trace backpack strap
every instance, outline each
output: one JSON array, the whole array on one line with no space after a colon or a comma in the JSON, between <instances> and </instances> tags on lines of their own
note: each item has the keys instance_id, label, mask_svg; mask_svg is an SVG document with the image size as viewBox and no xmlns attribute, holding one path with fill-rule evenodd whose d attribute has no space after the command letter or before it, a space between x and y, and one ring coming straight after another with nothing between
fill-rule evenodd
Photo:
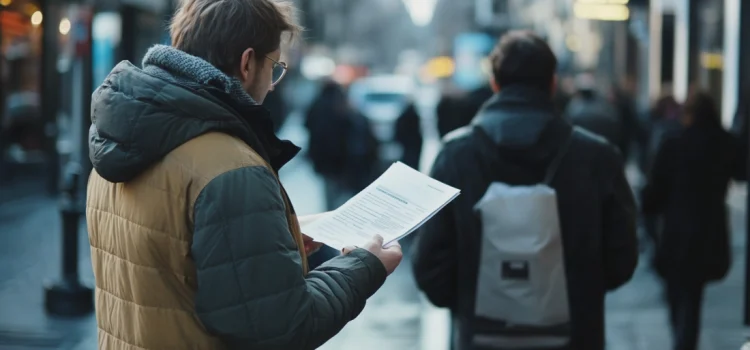
<instances>
[{"instance_id":1,"label":"backpack strap","mask_svg":"<svg viewBox=\"0 0 750 350\"><path fill-rule=\"evenodd\" d=\"M555 156L549 165L548 165L543 183L548 186L550 186L553 179L564 157L569 149L572 142L575 131L575 126L571 132L566 137Z\"/></svg>"}]
</instances>

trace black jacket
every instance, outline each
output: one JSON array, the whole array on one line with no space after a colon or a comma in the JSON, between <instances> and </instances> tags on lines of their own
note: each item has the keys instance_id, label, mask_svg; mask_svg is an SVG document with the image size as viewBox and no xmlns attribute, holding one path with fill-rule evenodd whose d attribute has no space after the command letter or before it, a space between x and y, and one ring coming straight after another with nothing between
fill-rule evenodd
<instances>
[{"instance_id":1,"label":"black jacket","mask_svg":"<svg viewBox=\"0 0 750 350\"><path fill-rule=\"evenodd\" d=\"M568 121L602 137L614 145L621 147L623 138L622 133L623 126L617 109L603 97L592 91L585 91L578 94L568 105L566 109L565 115Z\"/></svg>"},{"instance_id":2,"label":"black jacket","mask_svg":"<svg viewBox=\"0 0 750 350\"><path fill-rule=\"evenodd\" d=\"M663 229L657 240L656 269L664 278L672 279L705 282L724 278L730 266L728 215L725 203L729 182L739 163L735 139L718 124L714 125L695 125L669 135L659 147L648 183L643 192L643 211L651 215L661 215L663 219Z\"/></svg>"},{"instance_id":3,"label":"black jacket","mask_svg":"<svg viewBox=\"0 0 750 350\"><path fill-rule=\"evenodd\" d=\"M421 228L418 234L413 257L413 266L418 286L436 306L451 308L458 325L460 349L480 349L471 345L471 340L480 324L474 317L474 310L482 223L472 209L493 181L522 185L542 182L545 170L560 145L571 131L571 126L555 115L551 99L546 93L532 89L511 87L494 96L479 113L473 124L482 128L499 146L495 149L482 148L470 128L463 128L447 136L443 150L438 156L432 170L432 177L462 190L461 195ZM630 279L637 262L637 253L635 227L636 214L633 196L624 175L623 166L615 148L591 133L576 133L552 183L558 194L571 311L572 339L571 350L602 350L604 346L604 292L618 287ZM491 175L500 173L502 178Z\"/></svg>"}]
</instances>

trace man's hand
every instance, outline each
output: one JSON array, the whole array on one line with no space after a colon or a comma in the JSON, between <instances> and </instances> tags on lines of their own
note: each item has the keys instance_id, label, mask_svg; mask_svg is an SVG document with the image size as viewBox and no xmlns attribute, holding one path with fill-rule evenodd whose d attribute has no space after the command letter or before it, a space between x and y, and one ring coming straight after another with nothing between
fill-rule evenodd
<instances>
[{"instance_id":1,"label":"man's hand","mask_svg":"<svg viewBox=\"0 0 750 350\"><path fill-rule=\"evenodd\" d=\"M400 244L397 242L390 243L387 247L383 247L384 240L381 235L376 235L362 248L367 250L378 258L384 266L389 276L393 272L400 263L402 259L402 250ZM347 247L343 249L344 256L358 247Z\"/></svg>"},{"instance_id":2,"label":"man's hand","mask_svg":"<svg viewBox=\"0 0 750 350\"><path fill-rule=\"evenodd\" d=\"M320 242L315 242L312 238L308 236L303 234L303 240L305 252L306 252L307 256L309 256L317 252L324 244Z\"/></svg>"}]
</instances>

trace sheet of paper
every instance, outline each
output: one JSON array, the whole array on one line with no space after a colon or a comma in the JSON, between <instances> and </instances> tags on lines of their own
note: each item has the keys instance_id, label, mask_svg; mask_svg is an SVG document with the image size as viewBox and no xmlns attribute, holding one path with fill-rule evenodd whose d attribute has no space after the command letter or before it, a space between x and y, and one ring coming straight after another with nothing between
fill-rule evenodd
<instances>
[{"instance_id":1,"label":"sheet of paper","mask_svg":"<svg viewBox=\"0 0 750 350\"><path fill-rule=\"evenodd\" d=\"M368 241L376 234L380 234L384 239L385 244L398 240L411 233L459 195L459 190L431 178L399 162L392 165L384 174L342 206L319 219L302 225L302 232L315 240L337 249L341 249L347 246L361 246Z\"/></svg>"}]
</instances>

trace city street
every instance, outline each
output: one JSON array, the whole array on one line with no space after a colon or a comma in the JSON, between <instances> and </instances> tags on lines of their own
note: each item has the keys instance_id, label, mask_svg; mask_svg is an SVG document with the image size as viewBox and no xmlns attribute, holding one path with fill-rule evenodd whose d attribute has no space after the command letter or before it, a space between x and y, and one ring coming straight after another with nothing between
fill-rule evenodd
<instances>
[{"instance_id":1,"label":"city street","mask_svg":"<svg viewBox=\"0 0 750 350\"><path fill-rule=\"evenodd\" d=\"M56 201L45 196L37 178L22 179L13 189L4 187L0 211L0 350L47 349L96 350L96 328L93 315L78 319L62 319L46 316L43 305L43 285L60 274L60 229ZM404 261L379 292L371 299L359 318L347 325L341 333L323 346L322 350L365 349L420 349L441 350L447 348L447 312L427 306L422 300L413 282L408 261ZM607 302L608 350L665 350L670 348L670 334L658 279L650 271L644 257L634 278L630 283L610 296ZM729 199L732 210L735 261L734 267L726 280L709 288L706 296L702 350L724 350L739 349L744 340L744 329L741 325L745 246L744 231L744 187L735 186ZM299 214L310 214L324 210L322 184L302 154L280 173ZM292 115L281 135L304 146L306 137L299 115ZM82 225L80 267L83 281L93 285L86 234ZM638 183L637 177L631 176L633 182Z\"/></svg>"},{"instance_id":2,"label":"city street","mask_svg":"<svg viewBox=\"0 0 750 350\"><path fill-rule=\"evenodd\" d=\"M578 142L562 164L574 185L571 204L559 202L566 210L596 208L609 217L575 217L589 222L585 226L562 217L565 246L590 250L598 259L546 270L575 274L597 264L605 266L605 280L615 279L616 254L601 247L626 244L609 234L578 240L575 233L609 230L624 218L638 215L639 262L630 282L605 296L605 325L581 325L585 318L574 317L585 337L604 326L607 350L674 350L675 346L671 322L679 325L679 342L694 343L697 297L703 297L698 350L750 350L750 272L747 182L727 184L729 175L748 178L750 163L750 0L284 0L0 0L0 350L97 350L99 341L95 311L78 317L52 316L47 310L81 310L66 295L90 297L71 277L76 264L81 285L95 286L85 214L77 221L54 187L85 193L70 171L95 165L105 179L125 182L114 191L94 193L108 217L95 225L104 232L101 248L107 302L99 300L102 329L111 328L110 347L157 350L167 346L185 350L218 341L219 348L248 341L289 345L301 339L298 331L280 332L263 308L293 301L294 293L280 293L272 283L249 283L248 276L287 285L280 270L276 221L269 221L272 202L235 185L244 160L231 156L234 151L284 156L268 143L270 127L303 150L278 173L297 215L320 214L345 202L344 198L399 160L427 175L442 147L441 138L480 115L492 140L482 152L462 152L483 140L457 140L458 152L439 157L451 172L473 179L458 183L461 205L475 206L474 197L490 179L483 173L495 163L505 175L521 179L556 147L564 156L567 144L556 142L570 123L601 136L625 156L627 182L638 200L645 183L641 168L655 176L638 209L660 211L661 238L646 234L641 213L618 213L626 185L613 187L611 157L591 143ZM326 350L449 350L454 328L450 310L434 307L418 289L412 270L411 248L420 231L402 239L404 259L358 315L319 349ZM383 229L412 227L406 219L429 210L439 186L423 191L399 173L397 181L375 185L355 213L338 211L350 221L342 231L365 237L374 230L349 230L363 220ZM535 262L505 256L526 243L503 239L497 250L496 278L536 280L540 275ZM692 282L722 272L731 253L731 268L723 280L708 285L702 295ZM653 265L656 240L670 283L670 299ZM471 221L454 236L457 249L476 241ZM235 285L206 292L207 274L227 283L224 273L236 275ZM511 207L540 196L501 192ZM304 228L321 241L337 229L319 221L323 233ZM488 257L486 252L461 255L460 264ZM538 220L521 220L522 231L550 216L540 214ZM193 308L196 287L208 298ZM243 309L236 301L250 297L258 302ZM330 319L315 306L315 323ZM198 161L195 152L209 152L211 161ZM184 207L199 202L198 216ZM567 257L589 256L569 248ZM296 329L279 311L275 318ZM456 291L477 282L461 280ZM432 247L425 255L443 259ZM220 339L200 330L222 333ZM334 287L329 296L345 294ZM213 139L209 132L227 133Z\"/></svg>"}]
</instances>

